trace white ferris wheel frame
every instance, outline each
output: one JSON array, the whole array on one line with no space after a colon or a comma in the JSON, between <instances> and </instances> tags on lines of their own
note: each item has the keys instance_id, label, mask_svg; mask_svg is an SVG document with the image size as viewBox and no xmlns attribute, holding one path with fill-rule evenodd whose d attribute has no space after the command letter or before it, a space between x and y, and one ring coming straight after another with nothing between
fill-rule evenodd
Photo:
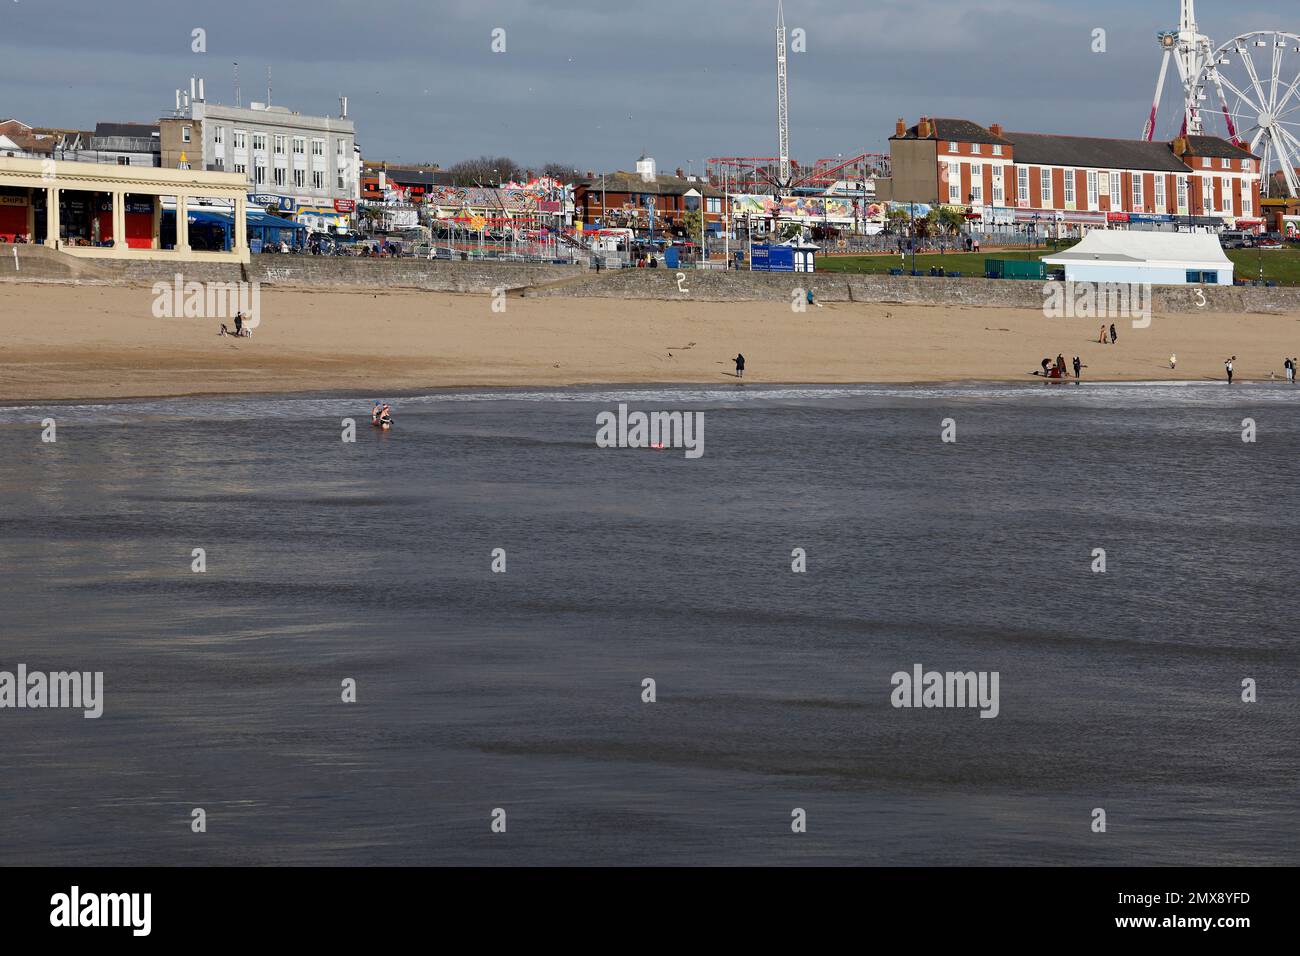
<instances>
[{"instance_id":1,"label":"white ferris wheel frame","mask_svg":"<svg viewBox=\"0 0 1300 956\"><path fill-rule=\"evenodd\" d=\"M1218 95L1220 115L1224 118L1228 136L1261 158L1260 172L1266 186L1275 166L1282 173L1290 196L1300 196L1300 179L1295 170L1300 163L1300 59L1293 62L1297 74L1291 81L1284 80L1282 67L1285 51L1300 54L1300 35L1283 31L1259 30L1240 34L1218 48L1206 64L1197 86L1212 86ZM1271 48L1266 78L1255 64L1251 51ZM1223 67L1234 66L1233 56L1247 78L1245 83L1234 82L1234 77L1224 76ZM1229 93L1235 99L1230 107Z\"/></svg>"}]
</instances>

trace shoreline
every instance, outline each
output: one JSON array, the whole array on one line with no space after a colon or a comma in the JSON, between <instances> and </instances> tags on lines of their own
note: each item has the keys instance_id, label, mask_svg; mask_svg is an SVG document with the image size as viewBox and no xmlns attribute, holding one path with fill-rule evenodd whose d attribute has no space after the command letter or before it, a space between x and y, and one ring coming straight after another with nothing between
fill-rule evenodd
<instances>
[{"instance_id":1,"label":"shoreline","mask_svg":"<svg viewBox=\"0 0 1300 956\"><path fill-rule=\"evenodd\" d=\"M901 381L841 381L796 382L747 380L743 383L666 381L561 383L501 385L487 384L443 385L396 389L384 392L381 398L397 401L445 394L492 393L507 401L511 392L627 391L630 395L640 391L717 389L754 387L769 390L806 390L828 388L950 388L1021 387L1029 389L1052 384L1158 387L1182 387L1227 384L1225 378L1173 379L1164 380L1130 378L1066 380L1060 383L1044 381L1026 373L1025 379L944 379ZM127 406L167 400L192 401L232 401L270 397L298 401L351 400L366 402L377 397L377 392L350 388L345 389L244 391L240 392L171 392L131 395L94 395L41 399L21 399L0 398L0 409L41 408L92 405ZM1288 386L1284 379L1248 378L1234 375L1233 386ZM1300 383L1294 386L1300 396Z\"/></svg>"},{"instance_id":2,"label":"shoreline","mask_svg":"<svg viewBox=\"0 0 1300 956\"><path fill-rule=\"evenodd\" d=\"M1098 344L1099 319L1046 318L1042 310L991 306L834 302L796 314L787 302L633 301L608 298L525 297L390 289L324 290L262 289L260 323L251 340L217 336L218 319L153 317L150 287L7 283L0 286L0 405L145 399L316 394L387 396L467 389L622 387L707 387L737 384L731 359L740 351L747 359L745 386L945 385L963 383L1050 385L1030 375L1044 357L1080 355L1086 367L1081 383L1224 381L1222 360L1235 354L1238 383L1284 383L1282 360L1300 354L1300 312L1154 314L1149 327L1135 329L1123 318L1118 345ZM1170 352L1178 353L1177 369L1168 368Z\"/></svg>"}]
</instances>

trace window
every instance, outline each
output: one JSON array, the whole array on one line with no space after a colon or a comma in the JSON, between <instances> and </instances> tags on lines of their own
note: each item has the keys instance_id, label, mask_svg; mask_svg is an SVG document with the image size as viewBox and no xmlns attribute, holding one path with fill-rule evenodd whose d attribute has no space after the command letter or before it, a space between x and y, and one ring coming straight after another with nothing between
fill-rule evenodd
<instances>
[{"instance_id":1,"label":"window","mask_svg":"<svg viewBox=\"0 0 1300 956\"><path fill-rule=\"evenodd\" d=\"M279 187L282 187L286 185L286 167L276 166L273 173L274 179L274 184Z\"/></svg>"},{"instance_id":2,"label":"window","mask_svg":"<svg viewBox=\"0 0 1300 956\"><path fill-rule=\"evenodd\" d=\"M258 163L254 168L254 181L255 185L264 185L266 181L266 166Z\"/></svg>"},{"instance_id":3,"label":"window","mask_svg":"<svg viewBox=\"0 0 1300 956\"><path fill-rule=\"evenodd\" d=\"M1202 204L1203 210L1207 212L1212 211L1214 207L1213 180L1211 177L1205 176L1201 178L1202 198Z\"/></svg>"},{"instance_id":4,"label":"window","mask_svg":"<svg viewBox=\"0 0 1300 956\"><path fill-rule=\"evenodd\" d=\"M970 201L973 203L983 203L983 168L982 164L971 164L971 192Z\"/></svg>"},{"instance_id":5,"label":"window","mask_svg":"<svg viewBox=\"0 0 1300 956\"><path fill-rule=\"evenodd\" d=\"M1218 284L1218 271L1208 271L1188 270L1186 273L1186 281L1190 284Z\"/></svg>"},{"instance_id":6,"label":"window","mask_svg":"<svg viewBox=\"0 0 1300 956\"><path fill-rule=\"evenodd\" d=\"M971 155L981 155L981 148L980 144L976 143L971 143Z\"/></svg>"},{"instance_id":7,"label":"window","mask_svg":"<svg viewBox=\"0 0 1300 956\"><path fill-rule=\"evenodd\" d=\"M323 157L324 153L324 140L320 139L312 139L312 149L311 154L315 157Z\"/></svg>"},{"instance_id":8,"label":"window","mask_svg":"<svg viewBox=\"0 0 1300 956\"><path fill-rule=\"evenodd\" d=\"M721 213L721 197L711 197L707 199L707 212L714 213Z\"/></svg>"},{"instance_id":9,"label":"window","mask_svg":"<svg viewBox=\"0 0 1300 956\"><path fill-rule=\"evenodd\" d=\"M305 170L301 168L297 168L293 170L293 185L297 188L302 189L305 185Z\"/></svg>"},{"instance_id":10,"label":"window","mask_svg":"<svg viewBox=\"0 0 1300 956\"><path fill-rule=\"evenodd\" d=\"M233 130L233 147L237 150L242 150L246 149L246 132L241 130Z\"/></svg>"},{"instance_id":11,"label":"window","mask_svg":"<svg viewBox=\"0 0 1300 956\"><path fill-rule=\"evenodd\" d=\"M1089 170L1087 173L1087 200L1089 208L1095 209L1098 205L1098 174L1096 170Z\"/></svg>"},{"instance_id":12,"label":"window","mask_svg":"<svg viewBox=\"0 0 1300 956\"><path fill-rule=\"evenodd\" d=\"M1231 162L1229 158L1225 157L1221 159L1221 169L1231 169Z\"/></svg>"},{"instance_id":13,"label":"window","mask_svg":"<svg viewBox=\"0 0 1300 956\"><path fill-rule=\"evenodd\" d=\"M947 170L948 188L948 203L961 203L961 178L960 165L956 163L948 164Z\"/></svg>"},{"instance_id":14,"label":"window","mask_svg":"<svg viewBox=\"0 0 1300 956\"><path fill-rule=\"evenodd\" d=\"M1188 182L1186 176L1178 176L1176 180L1176 200L1179 210L1187 209L1188 200Z\"/></svg>"},{"instance_id":15,"label":"window","mask_svg":"<svg viewBox=\"0 0 1300 956\"><path fill-rule=\"evenodd\" d=\"M1230 177L1221 177L1222 207L1227 213L1232 213L1233 209L1232 180Z\"/></svg>"},{"instance_id":16,"label":"window","mask_svg":"<svg viewBox=\"0 0 1300 956\"><path fill-rule=\"evenodd\" d=\"M1212 159L1207 157L1202 159L1202 168L1212 168Z\"/></svg>"},{"instance_id":17,"label":"window","mask_svg":"<svg viewBox=\"0 0 1300 956\"><path fill-rule=\"evenodd\" d=\"M1134 174L1132 177L1132 209L1135 211L1141 211L1145 208L1143 178L1143 174Z\"/></svg>"},{"instance_id":18,"label":"window","mask_svg":"<svg viewBox=\"0 0 1300 956\"><path fill-rule=\"evenodd\" d=\"M1052 171L1047 168L1040 169L1040 178L1041 206L1046 207L1050 205L1052 201Z\"/></svg>"},{"instance_id":19,"label":"window","mask_svg":"<svg viewBox=\"0 0 1300 956\"><path fill-rule=\"evenodd\" d=\"M948 153L958 153L958 142L949 142L948 147Z\"/></svg>"},{"instance_id":20,"label":"window","mask_svg":"<svg viewBox=\"0 0 1300 956\"><path fill-rule=\"evenodd\" d=\"M997 156L1003 156L1001 145L994 144L992 147L992 155L996 157Z\"/></svg>"},{"instance_id":21,"label":"window","mask_svg":"<svg viewBox=\"0 0 1300 956\"><path fill-rule=\"evenodd\" d=\"M297 155L305 155L305 137L294 137L293 142L293 152Z\"/></svg>"},{"instance_id":22,"label":"window","mask_svg":"<svg viewBox=\"0 0 1300 956\"><path fill-rule=\"evenodd\" d=\"M993 166L991 170L992 202L996 204L1000 204L1004 202L1005 198L1003 174L1003 167L999 166Z\"/></svg>"},{"instance_id":23,"label":"window","mask_svg":"<svg viewBox=\"0 0 1300 956\"><path fill-rule=\"evenodd\" d=\"M345 141L341 139L336 141L336 155L340 158L344 157L345 153Z\"/></svg>"},{"instance_id":24,"label":"window","mask_svg":"<svg viewBox=\"0 0 1300 956\"><path fill-rule=\"evenodd\" d=\"M192 127L188 126L184 126L182 129L182 143L190 143L191 141Z\"/></svg>"},{"instance_id":25,"label":"window","mask_svg":"<svg viewBox=\"0 0 1300 956\"><path fill-rule=\"evenodd\" d=\"M219 126L214 127L214 144L219 145L224 145L224 128Z\"/></svg>"},{"instance_id":26,"label":"window","mask_svg":"<svg viewBox=\"0 0 1300 956\"><path fill-rule=\"evenodd\" d=\"M325 187L324 184L324 172L321 170L314 170L312 174L312 186L314 191L323 191Z\"/></svg>"},{"instance_id":27,"label":"window","mask_svg":"<svg viewBox=\"0 0 1300 956\"><path fill-rule=\"evenodd\" d=\"M253 150L256 152L266 152L267 139L266 134L262 133L254 133L252 137Z\"/></svg>"},{"instance_id":28,"label":"window","mask_svg":"<svg viewBox=\"0 0 1300 956\"><path fill-rule=\"evenodd\" d=\"M1241 213L1243 217L1249 217L1253 215L1253 199L1249 188L1244 182L1241 194Z\"/></svg>"},{"instance_id":29,"label":"window","mask_svg":"<svg viewBox=\"0 0 1300 956\"><path fill-rule=\"evenodd\" d=\"M1017 168L1017 197L1019 202L1029 202L1029 191L1028 168L1022 166Z\"/></svg>"},{"instance_id":30,"label":"window","mask_svg":"<svg viewBox=\"0 0 1300 956\"><path fill-rule=\"evenodd\" d=\"M242 174L246 172L246 165L236 162L232 171L238 174Z\"/></svg>"},{"instance_id":31,"label":"window","mask_svg":"<svg viewBox=\"0 0 1300 956\"><path fill-rule=\"evenodd\" d=\"M1157 212L1164 212L1166 207L1166 178L1162 175L1156 175L1154 183L1154 199Z\"/></svg>"},{"instance_id":32,"label":"window","mask_svg":"<svg viewBox=\"0 0 1300 956\"><path fill-rule=\"evenodd\" d=\"M124 165L122 166L130 165L130 161L129 157L123 156L117 156L117 165Z\"/></svg>"},{"instance_id":33,"label":"window","mask_svg":"<svg viewBox=\"0 0 1300 956\"><path fill-rule=\"evenodd\" d=\"M1246 160L1242 160L1241 167L1243 172L1253 172L1253 161L1249 159L1244 159Z\"/></svg>"},{"instance_id":34,"label":"window","mask_svg":"<svg viewBox=\"0 0 1300 956\"><path fill-rule=\"evenodd\" d=\"M340 170L337 177L337 187L338 191L342 192L346 189L344 173Z\"/></svg>"},{"instance_id":35,"label":"window","mask_svg":"<svg viewBox=\"0 0 1300 956\"><path fill-rule=\"evenodd\" d=\"M1111 199L1111 210L1117 210L1122 209L1122 178L1120 173L1112 171L1109 175L1109 183L1110 187L1109 192Z\"/></svg>"},{"instance_id":36,"label":"window","mask_svg":"<svg viewBox=\"0 0 1300 956\"><path fill-rule=\"evenodd\" d=\"M274 137L274 152L278 155L284 155L286 151L286 136L282 134L276 134Z\"/></svg>"},{"instance_id":37,"label":"window","mask_svg":"<svg viewBox=\"0 0 1300 956\"><path fill-rule=\"evenodd\" d=\"M1071 204L1075 203L1076 197L1076 174L1074 170L1067 169L1064 173L1064 200L1067 204Z\"/></svg>"}]
</instances>

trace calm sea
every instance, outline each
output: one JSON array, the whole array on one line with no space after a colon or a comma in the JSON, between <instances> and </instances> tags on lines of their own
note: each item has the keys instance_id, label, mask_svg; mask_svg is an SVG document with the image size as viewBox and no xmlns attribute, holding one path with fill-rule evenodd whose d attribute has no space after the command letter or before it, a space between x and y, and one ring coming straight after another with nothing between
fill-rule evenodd
<instances>
[{"instance_id":1,"label":"calm sea","mask_svg":"<svg viewBox=\"0 0 1300 956\"><path fill-rule=\"evenodd\" d=\"M1157 385L605 389L0 407L0 669L103 671L104 716L90 721L75 710L0 709L0 863L9 864L1075 864L1300 863L1300 493L1300 393L1284 385ZM595 447L596 414L622 402L634 409L704 411L706 453ZM924 670L999 672L999 711L893 708L891 674ZM389 434L368 427L369 398L393 400L398 424ZM360 422L354 444L340 441L342 417ZM40 441L45 417L57 420L57 442ZM791 832L794 808L806 811L807 833ZM793 549L806 551L807 572L791 572ZM206 811L207 832L191 832L193 809ZM193 549L205 549L206 572L191 571ZM505 810L506 833L490 830L494 809ZM341 701L344 680L356 681L356 703ZM1245 679L1255 681L1257 703L1241 701ZM1106 833L1093 832L1094 808L1105 809ZM496 548L505 549L506 573L491 571ZM1094 549L1106 550L1106 573L1094 573ZM656 702L642 702L644 679L655 680ZM1241 441L1245 418L1256 423L1257 441ZM950 417L957 442L939 440Z\"/></svg>"}]
</instances>

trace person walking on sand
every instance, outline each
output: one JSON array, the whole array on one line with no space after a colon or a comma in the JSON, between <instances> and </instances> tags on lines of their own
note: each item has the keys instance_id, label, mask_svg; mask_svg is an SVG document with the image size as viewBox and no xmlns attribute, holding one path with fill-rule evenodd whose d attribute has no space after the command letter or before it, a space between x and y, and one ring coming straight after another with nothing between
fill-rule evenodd
<instances>
[{"instance_id":1,"label":"person walking on sand","mask_svg":"<svg viewBox=\"0 0 1300 956\"><path fill-rule=\"evenodd\" d=\"M1288 357L1284 362L1284 366L1287 382L1290 384L1294 384L1295 371L1295 364L1292 359Z\"/></svg>"},{"instance_id":2,"label":"person walking on sand","mask_svg":"<svg viewBox=\"0 0 1300 956\"><path fill-rule=\"evenodd\" d=\"M1074 376L1076 380L1079 380L1081 376L1081 371L1082 365L1080 356L1075 356L1073 359L1073 366Z\"/></svg>"},{"instance_id":3,"label":"person walking on sand","mask_svg":"<svg viewBox=\"0 0 1300 956\"><path fill-rule=\"evenodd\" d=\"M1109 331L1110 341L1111 344L1115 344L1117 341L1117 332L1115 324L1111 323Z\"/></svg>"},{"instance_id":4,"label":"person walking on sand","mask_svg":"<svg viewBox=\"0 0 1300 956\"><path fill-rule=\"evenodd\" d=\"M1104 323L1100 328L1098 343L1101 344L1106 344L1107 342L1106 328Z\"/></svg>"},{"instance_id":5,"label":"person walking on sand","mask_svg":"<svg viewBox=\"0 0 1300 956\"><path fill-rule=\"evenodd\" d=\"M1176 369L1176 354L1171 353L1169 360L1171 370Z\"/></svg>"},{"instance_id":6,"label":"person walking on sand","mask_svg":"<svg viewBox=\"0 0 1300 956\"><path fill-rule=\"evenodd\" d=\"M739 353L734 360L735 364L737 378L743 378L743 375L745 367L745 359L743 355Z\"/></svg>"},{"instance_id":7,"label":"person walking on sand","mask_svg":"<svg viewBox=\"0 0 1300 956\"><path fill-rule=\"evenodd\" d=\"M1235 358L1235 355L1229 359L1224 361L1228 384L1231 385L1233 380Z\"/></svg>"}]
</instances>

